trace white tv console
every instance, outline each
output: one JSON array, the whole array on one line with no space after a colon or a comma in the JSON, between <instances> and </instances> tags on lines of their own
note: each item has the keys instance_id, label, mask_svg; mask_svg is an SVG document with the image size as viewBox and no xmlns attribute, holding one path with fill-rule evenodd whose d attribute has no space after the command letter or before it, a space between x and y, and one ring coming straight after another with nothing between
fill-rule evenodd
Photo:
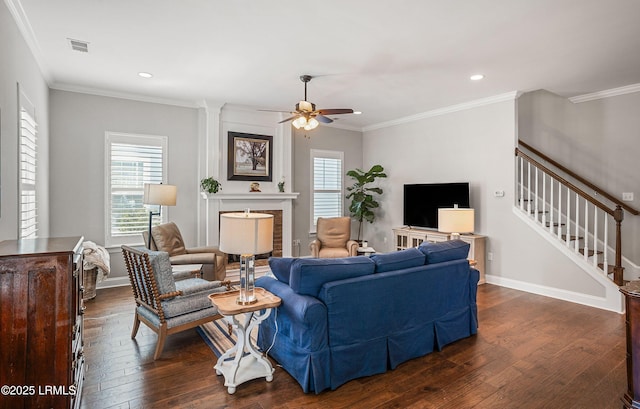
<instances>
[{"instance_id":1,"label":"white tv console","mask_svg":"<svg viewBox=\"0 0 640 409\"><path fill-rule=\"evenodd\" d=\"M440 242L450 240L450 234L439 232L434 230L430 230L407 227L393 228L395 247L397 251L413 247L418 247L423 241L432 242ZM479 285L485 283L485 272L486 236L471 234L461 234L460 239L470 244L470 248L468 258L477 262L475 267L480 273Z\"/></svg>"}]
</instances>

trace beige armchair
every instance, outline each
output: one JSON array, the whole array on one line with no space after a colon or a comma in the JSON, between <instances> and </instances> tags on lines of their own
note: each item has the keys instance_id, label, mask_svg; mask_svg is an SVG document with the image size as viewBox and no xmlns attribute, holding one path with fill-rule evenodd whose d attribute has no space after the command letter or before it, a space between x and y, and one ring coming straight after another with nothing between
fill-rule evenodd
<instances>
[{"instance_id":1,"label":"beige armchair","mask_svg":"<svg viewBox=\"0 0 640 409\"><path fill-rule=\"evenodd\" d=\"M310 248L312 257L321 258L335 258L353 256L357 256L358 245L356 241L350 239L350 235L351 217L346 217L324 218L319 217L317 221L316 239L310 243Z\"/></svg>"},{"instance_id":2,"label":"beige armchair","mask_svg":"<svg viewBox=\"0 0 640 409\"><path fill-rule=\"evenodd\" d=\"M151 232L152 238L149 249L163 251L169 253L171 265L202 264L203 277L210 281L215 280L220 281L224 280L226 276L227 254L219 251L217 247L212 246L191 248L186 248L180 232L176 224L171 222L153 227ZM146 243L148 243L148 232L142 232Z\"/></svg>"}]
</instances>

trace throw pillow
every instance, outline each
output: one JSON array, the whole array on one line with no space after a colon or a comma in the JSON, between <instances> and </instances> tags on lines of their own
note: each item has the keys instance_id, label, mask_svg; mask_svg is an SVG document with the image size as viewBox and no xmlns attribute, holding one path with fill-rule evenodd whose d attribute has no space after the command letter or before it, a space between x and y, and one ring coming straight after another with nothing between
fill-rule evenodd
<instances>
[{"instance_id":1,"label":"throw pillow","mask_svg":"<svg viewBox=\"0 0 640 409\"><path fill-rule=\"evenodd\" d=\"M374 271L377 273L414 267L425 265L425 254L415 248L410 248L408 249L389 253L379 254L375 254L370 257L374 262L376 266Z\"/></svg>"},{"instance_id":2,"label":"throw pillow","mask_svg":"<svg viewBox=\"0 0 640 409\"><path fill-rule=\"evenodd\" d=\"M466 259L468 256L470 244L460 240L452 240L436 243L424 242L419 246L419 250L426 255L426 264L431 264L461 259Z\"/></svg>"},{"instance_id":3,"label":"throw pillow","mask_svg":"<svg viewBox=\"0 0 640 409\"><path fill-rule=\"evenodd\" d=\"M290 275L291 265L296 258L273 257L269 257L268 261L271 271L276 278L281 282L289 284L290 279Z\"/></svg>"},{"instance_id":4,"label":"throw pillow","mask_svg":"<svg viewBox=\"0 0 640 409\"><path fill-rule=\"evenodd\" d=\"M297 293L317 297L322 285L328 282L366 275L373 274L375 267L374 261L367 257L357 257L352 257L327 259L323 258L307 258L295 259L291 265L290 278L290 287Z\"/></svg>"}]
</instances>

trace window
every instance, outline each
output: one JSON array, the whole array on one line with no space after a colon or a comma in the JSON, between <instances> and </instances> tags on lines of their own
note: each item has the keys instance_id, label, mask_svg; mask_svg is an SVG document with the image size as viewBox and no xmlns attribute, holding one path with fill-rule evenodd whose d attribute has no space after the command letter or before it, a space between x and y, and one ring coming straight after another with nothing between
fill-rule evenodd
<instances>
[{"instance_id":1,"label":"window","mask_svg":"<svg viewBox=\"0 0 640 409\"><path fill-rule=\"evenodd\" d=\"M30 105L24 96L21 96L20 117L20 184L19 201L20 215L19 236L21 239L38 237L38 214L37 175L37 125L33 108L28 108L24 105Z\"/></svg>"},{"instance_id":2,"label":"window","mask_svg":"<svg viewBox=\"0 0 640 409\"><path fill-rule=\"evenodd\" d=\"M339 217L343 215L343 172L342 172L344 156L343 152L336 151L314 150L312 148L311 153L312 178L311 183L312 187L311 202L312 213L311 222L311 232L316 232L316 222L318 217Z\"/></svg>"},{"instance_id":3,"label":"window","mask_svg":"<svg viewBox=\"0 0 640 409\"><path fill-rule=\"evenodd\" d=\"M133 135L107 132L106 137L106 194L106 246L112 246L126 244L143 243L141 232L148 230L149 210L143 203L144 183L163 183L166 179L166 162L167 138L162 136ZM153 216L153 226L166 221L166 214L161 217Z\"/></svg>"}]
</instances>

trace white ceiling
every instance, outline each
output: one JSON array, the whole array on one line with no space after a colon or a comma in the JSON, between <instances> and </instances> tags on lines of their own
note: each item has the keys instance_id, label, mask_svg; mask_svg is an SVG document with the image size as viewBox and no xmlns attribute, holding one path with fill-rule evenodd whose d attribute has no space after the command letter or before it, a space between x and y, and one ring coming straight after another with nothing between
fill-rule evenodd
<instances>
[{"instance_id":1,"label":"white ceiling","mask_svg":"<svg viewBox=\"0 0 640 409\"><path fill-rule=\"evenodd\" d=\"M304 88L298 77L303 73L316 76L308 86L309 99L320 108L353 108L363 115L340 115L339 125L358 129L444 107L515 91L547 90L568 97L640 83L640 0L327 0L319 2L289 0L6 0L15 14L23 17L22 27L51 87L63 89L80 89L174 100L197 106L205 100L270 109L291 109L303 96ZM67 38L89 41L89 54L72 51ZM484 81L469 81L470 74L484 73ZM143 70L155 75L146 81L136 74Z\"/></svg>"}]
</instances>

